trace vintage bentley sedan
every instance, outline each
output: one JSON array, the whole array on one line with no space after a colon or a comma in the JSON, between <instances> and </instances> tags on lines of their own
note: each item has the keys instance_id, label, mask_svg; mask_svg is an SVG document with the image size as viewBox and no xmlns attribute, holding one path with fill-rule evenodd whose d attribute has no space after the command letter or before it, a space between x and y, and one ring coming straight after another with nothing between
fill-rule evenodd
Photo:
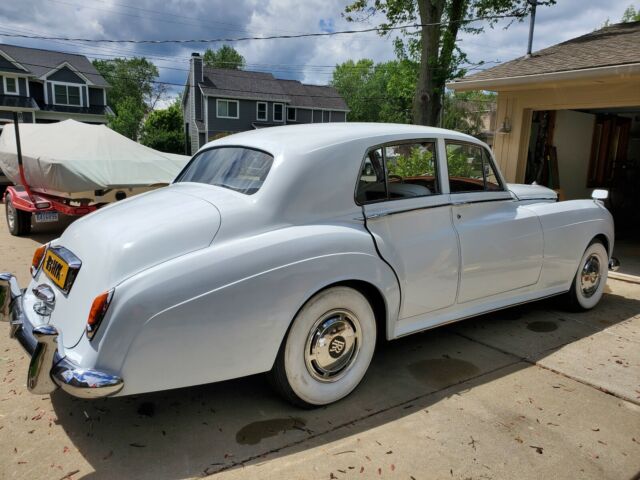
<instances>
[{"instance_id":1,"label":"vintage bentley sedan","mask_svg":"<svg viewBox=\"0 0 640 480\"><path fill-rule=\"evenodd\" d=\"M596 191L594 199L558 202L554 191L535 185L506 185L486 145L470 136L446 130L404 125L349 123L276 127L237 134L206 144L170 186L107 206L73 223L59 238L37 249L33 259L31 284L23 291L10 273L0 276L1 315L10 321L10 331L32 356L26 385L33 393L48 393L59 387L72 395L84 398L134 394L183 387L268 372L276 389L294 404L308 407L328 404L347 396L361 381L372 359L377 340L392 339L487 312L563 293L569 306L578 309L593 309L603 295L614 242L613 220L601 201L607 192Z\"/></svg>"}]
</instances>

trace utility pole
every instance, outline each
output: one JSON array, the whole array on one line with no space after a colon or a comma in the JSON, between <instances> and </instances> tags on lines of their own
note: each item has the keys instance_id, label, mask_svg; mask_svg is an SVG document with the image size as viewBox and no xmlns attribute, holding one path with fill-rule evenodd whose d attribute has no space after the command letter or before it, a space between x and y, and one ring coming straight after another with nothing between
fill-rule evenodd
<instances>
[{"instance_id":1,"label":"utility pole","mask_svg":"<svg viewBox=\"0 0 640 480\"><path fill-rule=\"evenodd\" d=\"M532 51L533 33L534 33L535 19L537 3L537 0L528 0L528 2L531 6L530 25L527 52L526 56L527 58L531 56Z\"/></svg>"}]
</instances>

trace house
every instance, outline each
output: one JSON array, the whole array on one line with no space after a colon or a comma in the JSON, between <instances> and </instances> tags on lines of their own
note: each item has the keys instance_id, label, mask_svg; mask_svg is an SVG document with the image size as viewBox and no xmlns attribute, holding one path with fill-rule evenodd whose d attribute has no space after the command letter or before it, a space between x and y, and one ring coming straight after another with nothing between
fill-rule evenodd
<instances>
[{"instance_id":1,"label":"house","mask_svg":"<svg viewBox=\"0 0 640 480\"><path fill-rule=\"evenodd\" d=\"M85 56L54 51L0 44L0 129L4 123L13 122L13 112L19 112L22 122L41 123L49 123L69 119L90 123L106 123L108 114L113 113L106 103L106 90L110 86Z\"/></svg>"},{"instance_id":2,"label":"house","mask_svg":"<svg viewBox=\"0 0 640 480\"><path fill-rule=\"evenodd\" d=\"M636 269L640 273L640 165L640 21L612 25L449 83L448 87L457 91L480 90L498 92L497 127L493 147L498 162L508 181L543 184L557 190L564 199L588 198L594 188L609 188L610 196L607 205L614 215L618 240L616 248L625 248L625 241L635 242ZM623 260L621 272L626 267Z\"/></svg>"},{"instance_id":3,"label":"house","mask_svg":"<svg viewBox=\"0 0 640 480\"><path fill-rule=\"evenodd\" d=\"M188 153L197 151L204 144L220 135L254 129L280 125L304 123L345 122L349 111L345 101L334 88L328 86L308 85L298 81L277 79L271 73L213 68L203 65L203 58L195 52L191 58L189 75L183 96L183 110L185 121L185 134Z\"/></svg>"}]
</instances>

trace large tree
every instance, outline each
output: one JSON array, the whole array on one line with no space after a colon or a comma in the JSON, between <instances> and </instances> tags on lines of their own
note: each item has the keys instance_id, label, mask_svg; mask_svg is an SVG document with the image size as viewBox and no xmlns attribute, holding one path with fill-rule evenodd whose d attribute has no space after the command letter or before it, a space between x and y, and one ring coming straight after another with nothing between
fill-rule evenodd
<instances>
[{"instance_id":1,"label":"large tree","mask_svg":"<svg viewBox=\"0 0 640 480\"><path fill-rule=\"evenodd\" d=\"M406 41L399 40L398 44L406 53L420 63L413 104L413 120L415 124L430 125L438 125L441 114L446 81L465 74L465 70L461 67L466 58L464 54L457 46L459 32L480 33L485 25L495 25L499 16L512 15L514 19L523 19L529 12L530 0L356 0L345 8L347 20L354 21L380 14L386 16L386 21L380 25L382 35L389 35L391 28L411 24L421 25L416 29L409 28L405 33ZM555 4L555 0L538 0L538 5ZM477 22L468 22L475 17L485 19Z\"/></svg>"},{"instance_id":2,"label":"large tree","mask_svg":"<svg viewBox=\"0 0 640 480\"><path fill-rule=\"evenodd\" d=\"M411 106L417 73L417 64L406 59L392 61L376 64L370 59L362 59L356 62L350 60L335 67L331 83L346 101L350 110L349 115L349 121L411 123Z\"/></svg>"},{"instance_id":3,"label":"large tree","mask_svg":"<svg viewBox=\"0 0 640 480\"><path fill-rule=\"evenodd\" d=\"M245 59L235 48L227 45L224 45L217 50L207 49L204 54L204 65L214 68L223 68L227 69L240 70L244 68L246 64Z\"/></svg>"},{"instance_id":4,"label":"large tree","mask_svg":"<svg viewBox=\"0 0 640 480\"><path fill-rule=\"evenodd\" d=\"M159 101L166 95L167 85L157 81L159 73L157 67L151 62L144 58L115 58L103 60L94 60L93 64L110 86L107 92L107 102L115 114L109 121L110 127L134 140L138 138L141 121L145 114L153 110ZM136 118L140 118L136 126L132 123ZM117 120L122 115L123 119Z\"/></svg>"}]
</instances>

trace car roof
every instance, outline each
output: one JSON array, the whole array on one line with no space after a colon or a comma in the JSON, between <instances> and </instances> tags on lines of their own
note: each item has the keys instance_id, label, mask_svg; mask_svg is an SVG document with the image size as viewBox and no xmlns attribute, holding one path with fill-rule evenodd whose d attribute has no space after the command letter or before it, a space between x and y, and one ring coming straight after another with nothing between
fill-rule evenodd
<instances>
[{"instance_id":1,"label":"car roof","mask_svg":"<svg viewBox=\"0 0 640 480\"><path fill-rule=\"evenodd\" d=\"M450 130L432 127L401 124L336 122L332 123L292 125L265 128L238 133L206 144L203 148L228 145L253 147L275 154L293 151L300 153L308 152L334 145L358 141L365 141L373 145L390 141L417 138L446 138L482 144L479 140L469 135Z\"/></svg>"}]
</instances>

